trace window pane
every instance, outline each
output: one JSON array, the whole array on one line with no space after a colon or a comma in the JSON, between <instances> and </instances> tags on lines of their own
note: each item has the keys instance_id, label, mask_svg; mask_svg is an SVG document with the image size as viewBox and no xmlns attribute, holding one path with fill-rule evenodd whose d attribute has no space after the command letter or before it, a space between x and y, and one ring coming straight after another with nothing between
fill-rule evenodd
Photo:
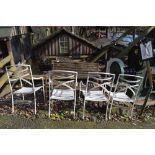
<instances>
[{"instance_id":1,"label":"window pane","mask_svg":"<svg viewBox=\"0 0 155 155\"><path fill-rule=\"evenodd\" d=\"M69 41L68 37L64 36L63 35L60 39L60 53L63 54L67 54L69 51Z\"/></svg>"}]
</instances>

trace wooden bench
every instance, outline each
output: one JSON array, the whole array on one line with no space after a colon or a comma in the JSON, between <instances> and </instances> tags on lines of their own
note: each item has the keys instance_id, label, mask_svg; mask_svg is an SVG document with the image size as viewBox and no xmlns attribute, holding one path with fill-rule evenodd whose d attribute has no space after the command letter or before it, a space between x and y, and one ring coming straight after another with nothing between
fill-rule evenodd
<instances>
[{"instance_id":1,"label":"wooden bench","mask_svg":"<svg viewBox=\"0 0 155 155\"><path fill-rule=\"evenodd\" d=\"M71 62L65 63L57 62L53 64L53 69L56 70L67 70L74 71L78 72L78 79L86 79L87 77L88 72L98 72L99 70L99 64L97 63L79 62Z\"/></svg>"}]
</instances>

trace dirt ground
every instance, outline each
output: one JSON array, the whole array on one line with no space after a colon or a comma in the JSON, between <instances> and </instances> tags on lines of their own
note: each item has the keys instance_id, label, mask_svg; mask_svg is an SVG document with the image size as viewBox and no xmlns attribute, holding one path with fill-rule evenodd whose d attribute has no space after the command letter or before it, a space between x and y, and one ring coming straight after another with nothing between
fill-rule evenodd
<instances>
[{"instance_id":1,"label":"dirt ground","mask_svg":"<svg viewBox=\"0 0 155 155\"><path fill-rule=\"evenodd\" d=\"M34 107L32 103L27 101L28 102L19 102L15 106L15 112L13 115L11 112L11 104L10 100L0 101L0 128L3 129L154 129L155 127L155 118L152 114L152 108L146 110L143 116L140 118L137 117L137 112L139 111L135 111L134 115L133 120L130 120L128 116L126 114L126 110L122 111L120 109L116 108L113 109L113 116L111 120L105 121L105 105L95 103L97 104L90 103L86 108L86 117L84 121L82 118L82 102L78 102L77 104L76 113L76 118L74 121L73 116L73 104L67 103L56 102L54 105L52 113L50 118L48 118L48 104L40 103L39 104L37 108L37 115L34 115Z\"/></svg>"}]
</instances>

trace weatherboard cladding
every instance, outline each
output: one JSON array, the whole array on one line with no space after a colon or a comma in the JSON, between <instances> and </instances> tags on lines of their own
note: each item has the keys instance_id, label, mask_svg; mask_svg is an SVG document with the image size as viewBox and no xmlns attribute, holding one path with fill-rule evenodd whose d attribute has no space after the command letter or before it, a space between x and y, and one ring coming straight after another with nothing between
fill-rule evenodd
<instances>
[{"instance_id":1,"label":"weatherboard cladding","mask_svg":"<svg viewBox=\"0 0 155 155\"><path fill-rule=\"evenodd\" d=\"M64 36L68 37L69 43L69 48L68 55L88 55L93 53L99 50L99 48L98 48L90 42L78 36L67 31L63 29L57 32L56 32L50 36L43 40L32 48L33 52L35 52L35 55L40 56L40 55L49 56L59 56L61 55L60 46L60 39L63 35Z\"/></svg>"}]
</instances>

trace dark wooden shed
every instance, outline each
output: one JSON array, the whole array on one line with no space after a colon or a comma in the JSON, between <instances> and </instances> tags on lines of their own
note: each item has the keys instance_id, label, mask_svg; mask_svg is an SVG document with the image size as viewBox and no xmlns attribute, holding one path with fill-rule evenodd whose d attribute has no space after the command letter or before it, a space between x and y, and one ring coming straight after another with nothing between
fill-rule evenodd
<instances>
[{"instance_id":1,"label":"dark wooden shed","mask_svg":"<svg viewBox=\"0 0 155 155\"><path fill-rule=\"evenodd\" d=\"M2 57L4 58L8 55L8 51L7 47L6 42L9 41L11 46L11 51L12 51L15 63L22 62L26 59L28 59L31 55L31 31L32 33L31 27L27 26L2 26L4 27L0 27L0 52Z\"/></svg>"},{"instance_id":2,"label":"dark wooden shed","mask_svg":"<svg viewBox=\"0 0 155 155\"><path fill-rule=\"evenodd\" d=\"M76 58L87 57L90 55L94 54L94 53L99 51L100 49L97 47L92 43L87 40L76 35L70 32L65 29L62 29L58 31L49 36L45 39L41 41L32 48L32 51L36 60L45 60L49 58L52 58L62 56L68 56L72 58Z\"/></svg>"},{"instance_id":3,"label":"dark wooden shed","mask_svg":"<svg viewBox=\"0 0 155 155\"><path fill-rule=\"evenodd\" d=\"M31 27L23 26L9 26L4 27L0 27L0 98L2 94L1 93L5 84L7 81L7 75L5 71L5 66L8 65L13 65L16 63L23 62L23 61L28 59L31 55Z\"/></svg>"}]
</instances>

